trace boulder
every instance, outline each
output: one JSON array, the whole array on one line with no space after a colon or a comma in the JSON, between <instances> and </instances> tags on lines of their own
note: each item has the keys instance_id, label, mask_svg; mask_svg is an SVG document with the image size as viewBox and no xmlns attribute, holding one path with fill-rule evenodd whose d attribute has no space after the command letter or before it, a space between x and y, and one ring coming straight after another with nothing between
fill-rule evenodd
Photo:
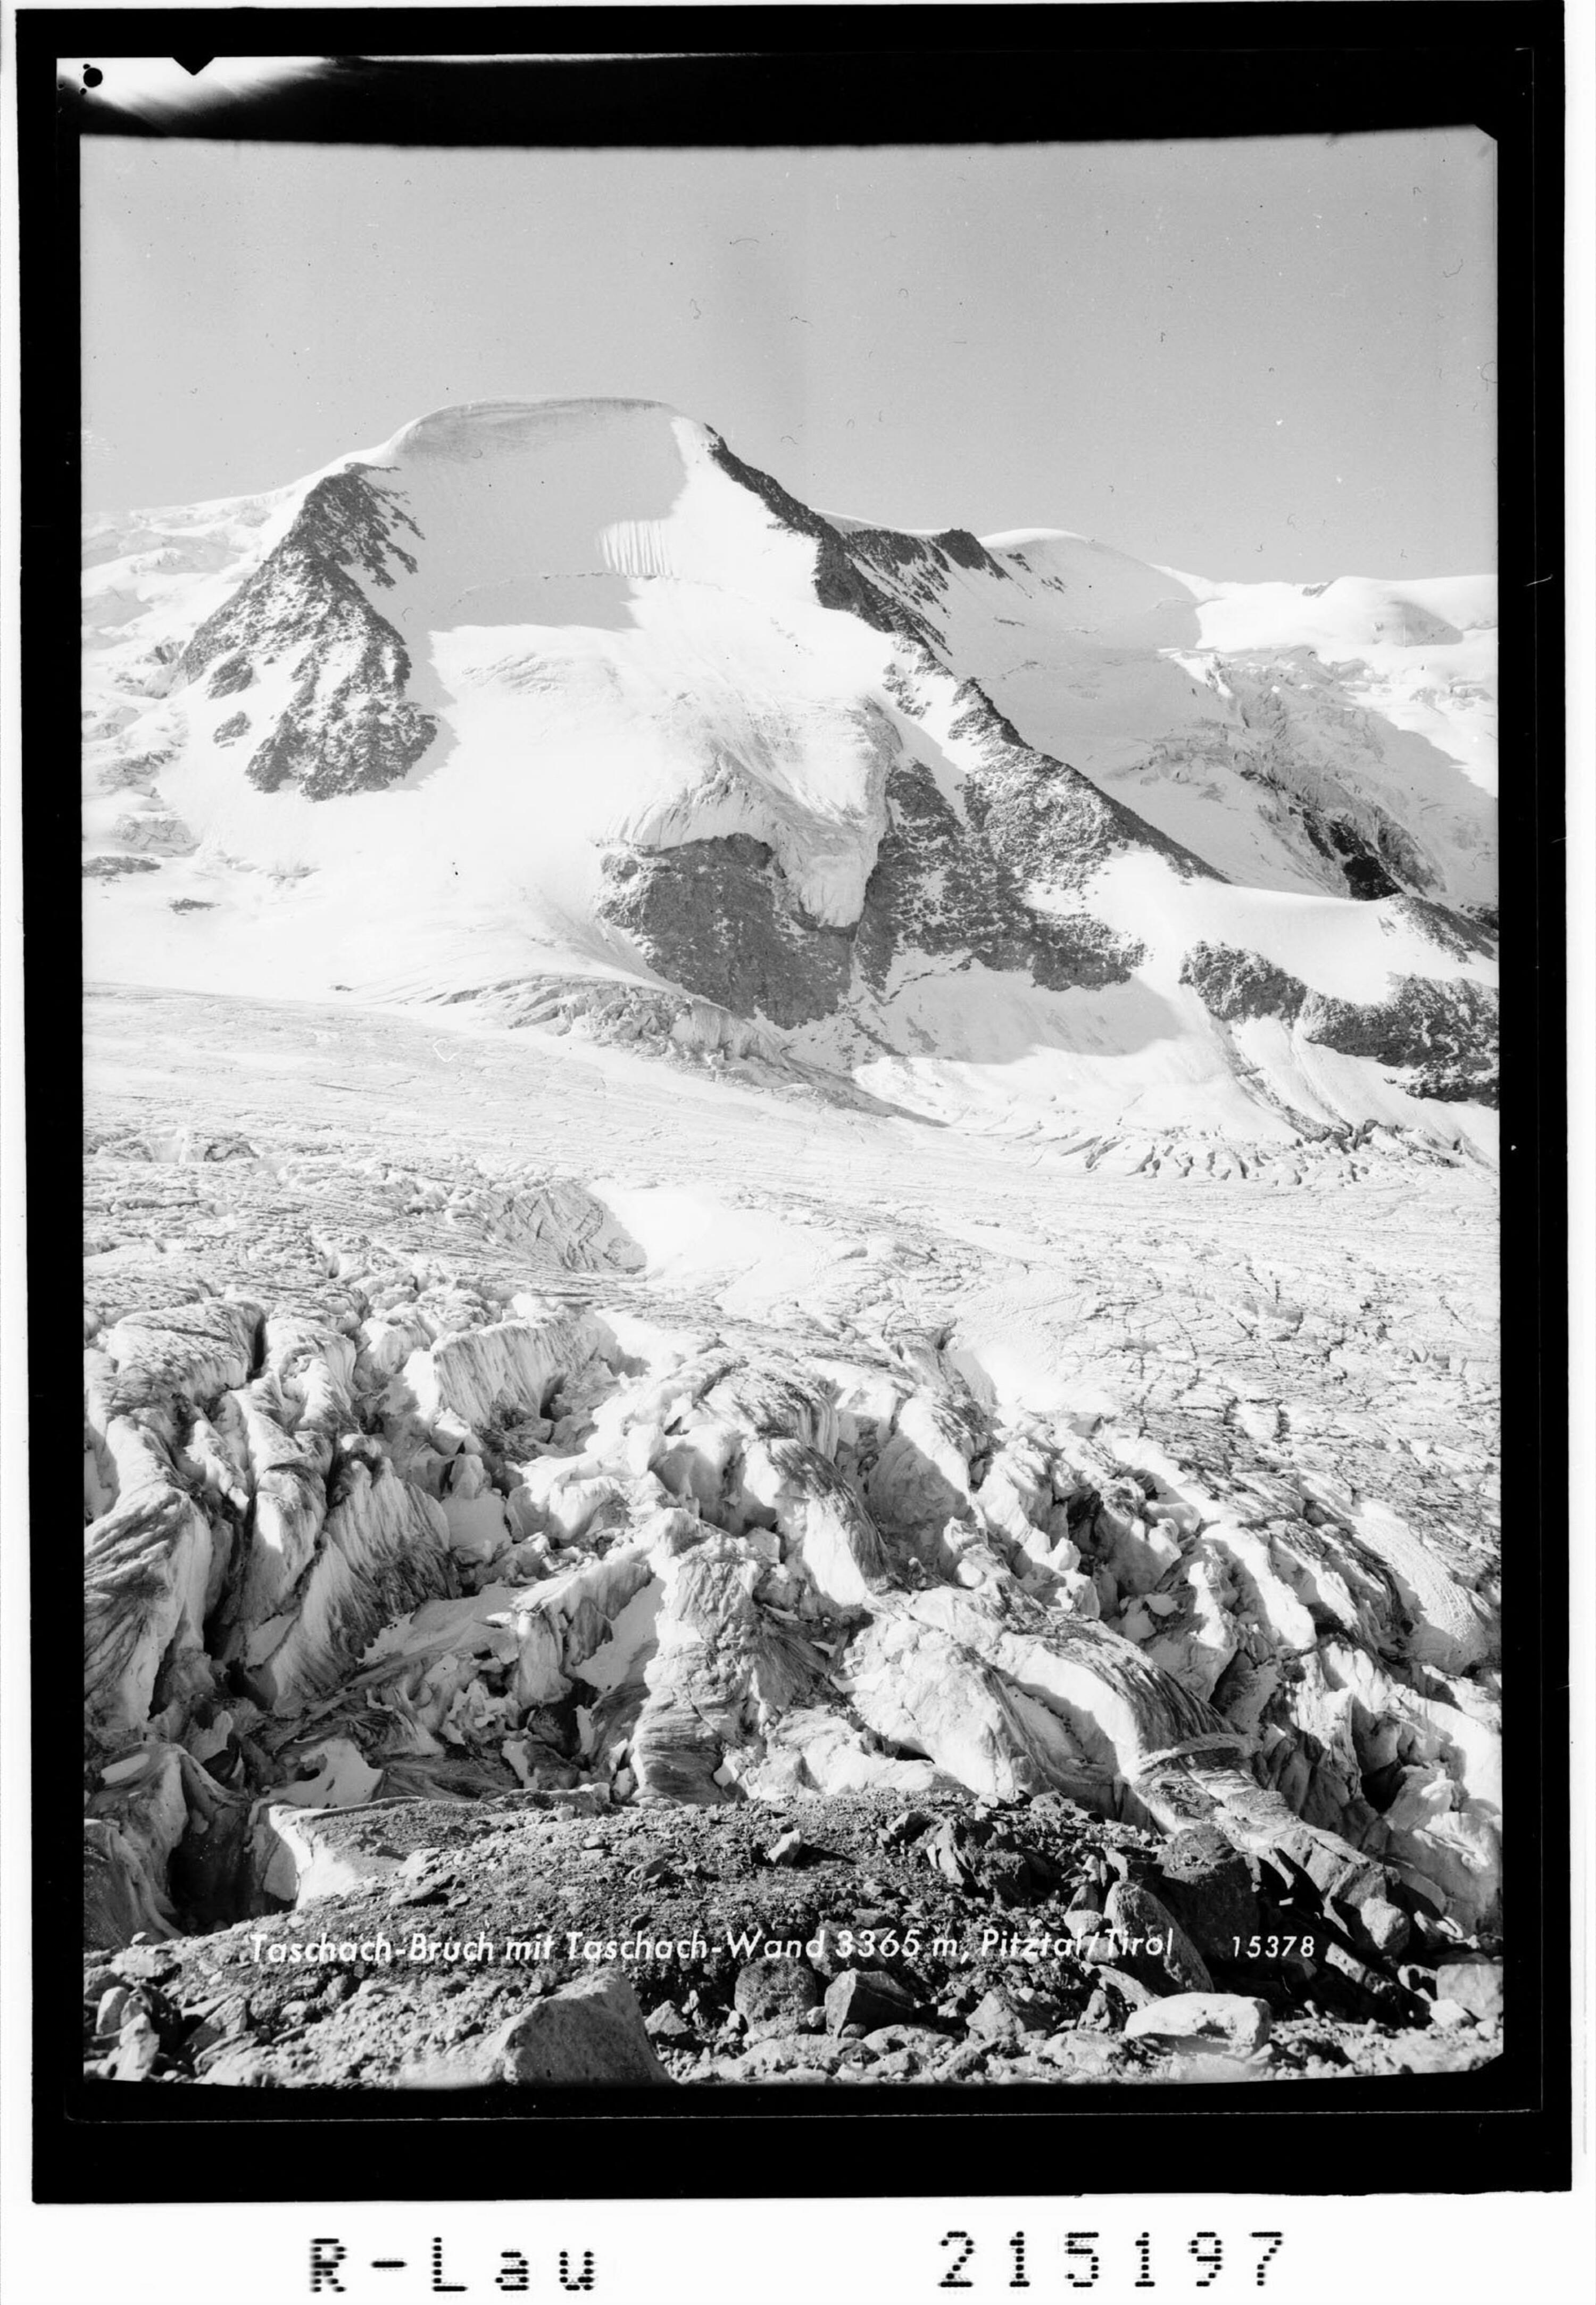
<instances>
[{"instance_id":1,"label":"boulder","mask_svg":"<svg viewBox=\"0 0 1596 2305\"><path fill-rule=\"evenodd\" d=\"M833 2068L853 2045L832 2039L801 2035L767 2037L754 2043L734 2059L718 2063L712 2069L722 2081L763 2079L788 2071L825 2073Z\"/></svg>"},{"instance_id":2,"label":"boulder","mask_svg":"<svg viewBox=\"0 0 1596 2305\"><path fill-rule=\"evenodd\" d=\"M1034 1893L1034 1880L1031 1866L1021 1850L999 1848L981 1851L976 1868L980 1878L1001 1905L1018 1906L1030 1902Z\"/></svg>"},{"instance_id":3,"label":"boulder","mask_svg":"<svg viewBox=\"0 0 1596 2305\"><path fill-rule=\"evenodd\" d=\"M129 1987L114 1985L100 1995L98 2002L94 2029L97 2036L114 2037L120 2033L123 2011L129 1998Z\"/></svg>"},{"instance_id":4,"label":"boulder","mask_svg":"<svg viewBox=\"0 0 1596 2305\"><path fill-rule=\"evenodd\" d=\"M228 2087L259 2087L267 2085L271 2076L268 2062L261 2049L252 2042L230 2040L200 2054L195 2063L198 2073L207 2083Z\"/></svg>"},{"instance_id":5,"label":"boulder","mask_svg":"<svg viewBox=\"0 0 1596 2305\"><path fill-rule=\"evenodd\" d=\"M798 2029L805 2013L822 2005L823 1989L819 1977L802 1961L784 1957L772 1957L750 1962L739 1972L734 1994L734 2006L746 2021L751 2039Z\"/></svg>"},{"instance_id":6,"label":"boulder","mask_svg":"<svg viewBox=\"0 0 1596 2305\"><path fill-rule=\"evenodd\" d=\"M1249 1996L1191 1991L1162 1998L1131 2012L1125 2024L1125 2037L1184 2043L1221 2043L1236 2052L1246 2054L1268 2039L1272 2019L1267 2003Z\"/></svg>"},{"instance_id":7,"label":"boulder","mask_svg":"<svg viewBox=\"0 0 1596 2305\"><path fill-rule=\"evenodd\" d=\"M1235 1943L1259 1932L1259 1909L1246 1860L1216 1826L1201 1824L1174 1834L1160 1854L1157 1893L1206 1957L1233 1959Z\"/></svg>"},{"instance_id":8,"label":"boulder","mask_svg":"<svg viewBox=\"0 0 1596 2305\"><path fill-rule=\"evenodd\" d=\"M1099 1981L1078 2023L1078 2029L1092 2032L1109 2032L1121 2030L1128 2012L1152 2005L1160 1997L1152 1989L1122 1969L1108 1967L1099 1970Z\"/></svg>"},{"instance_id":9,"label":"boulder","mask_svg":"<svg viewBox=\"0 0 1596 2305\"><path fill-rule=\"evenodd\" d=\"M1364 1961L1332 1935L1325 1949L1323 1964L1317 1972L1316 1984L1320 1993L1329 1987L1341 2006L1364 2018L1396 2024L1411 2022L1416 2014L1413 1999L1381 1966ZM1348 2003L1345 1988L1335 1980L1346 1978L1353 1989L1354 1999Z\"/></svg>"},{"instance_id":10,"label":"boulder","mask_svg":"<svg viewBox=\"0 0 1596 2305\"><path fill-rule=\"evenodd\" d=\"M767 1861L773 1865L791 1868L799 1867L822 1856L824 1852L810 1842L794 1827L778 1835L765 1851Z\"/></svg>"},{"instance_id":11,"label":"boulder","mask_svg":"<svg viewBox=\"0 0 1596 2305\"><path fill-rule=\"evenodd\" d=\"M110 2078L123 2081L149 2079L161 2053L158 2034L149 2016L140 2011L128 2016L120 2029L117 2046L111 2063Z\"/></svg>"},{"instance_id":12,"label":"boulder","mask_svg":"<svg viewBox=\"0 0 1596 2305\"><path fill-rule=\"evenodd\" d=\"M514 2084L586 2085L669 2082L671 2078L658 2060L632 1986L620 1971L607 1969L532 2004L501 2029L492 2046L493 2077Z\"/></svg>"},{"instance_id":13,"label":"boulder","mask_svg":"<svg viewBox=\"0 0 1596 2305\"><path fill-rule=\"evenodd\" d=\"M1136 1978L1159 1991L1209 1993L1213 1982L1202 1956L1174 1916L1158 1897L1131 1881L1116 1882L1108 1893L1105 1918L1114 1936L1113 1960Z\"/></svg>"},{"instance_id":14,"label":"boulder","mask_svg":"<svg viewBox=\"0 0 1596 2305\"><path fill-rule=\"evenodd\" d=\"M1378 1953L1387 1960L1398 1960L1407 1948L1413 1932L1408 1916L1388 1900L1380 1897L1370 1897L1358 1908L1357 1919Z\"/></svg>"},{"instance_id":15,"label":"boulder","mask_svg":"<svg viewBox=\"0 0 1596 2305\"><path fill-rule=\"evenodd\" d=\"M1500 2022L1504 2005L1504 1972L1500 1964L1484 1961L1447 1962L1437 1971L1437 2005L1445 1999L1461 2005L1478 2020Z\"/></svg>"},{"instance_id":16,"label":"boulder","mask_svg":"<svg viewBox=\"0 0 1596 2305\"><path fill-rule=\"evenodd\" d=\"M663 2002L649 2012L645 2021L646 2030L651 2038L672 2044L679 2044L694 2038L692 2029L670 2002Z\"/></svg>"},{"instance_id":17,"label":"boulder","mask_svg":"<svg viewBox=\"0 0 1596 2305\"><path fill-rule=\"evenodd\" d=\"M878 2057L905 2050L912 2051L921 2059L940 2056L948 2047L948 2035L925 2025L894 2023L868 2033L863 2038L862 2048Z\"/></svg>"},{"instance_id":18,"label":"boulder","mask_svg":"<svg viewBox=\"0 0 1596 2305\"><path fill-rule=\"evenodd\" d=\"M968 2032L974 2037L990 2039L1013 2038L1023 2033L1046 2033L1053 2029L1060 2015L1056 2004L1029 2001L997 1989L988 1992L966 2020Z\"/></svg>"},{"instance_id":19,"label":"boulder","mask_svg":"<svg viewBox=\"0 0 1596 2305\"><path fill-rule=\"evenodd\" d=\"M866 2034L887 2024L905 2022L913 2018L919 2008L912 1995L887 1972L879 1969L845 1969L826 1989L824 2003L828 2030L836 2036L847 2026L859 2025Z\"/></svg>"},{"instance_id":20,"label":"boulder","mask_svg":"<svg viewBox=\"0 0 1596 2305\"><path fill-rule=\"evenodd\" d=\"M957 1819L949 1817L943 1820L921 1843L921 1855L926 1863L958 1888L969 1887L974 1878L973 1869L963 1855L963 1849L968 1843L969 1834Z\"/></svg>"}]
</instances>

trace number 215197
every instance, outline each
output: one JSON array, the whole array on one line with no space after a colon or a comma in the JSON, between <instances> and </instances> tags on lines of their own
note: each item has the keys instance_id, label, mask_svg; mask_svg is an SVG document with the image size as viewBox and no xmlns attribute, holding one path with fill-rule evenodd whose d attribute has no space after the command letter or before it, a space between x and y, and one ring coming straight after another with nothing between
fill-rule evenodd
<instances>
[{"instance_id":1,"label":"number 215197","mask_svg":"<svg viewBox=\"0 0 1596 2305\"><path fill-rule=\"evenodd\" d=\"M1280 2231L1254 2231L1228 2244L1218 2232L1202 2229L1181 2244L1160 2238L1156 2250L1151 2232L1142 2232L1126 2241L1097 2230L1067 2232L1059 2242L1032 2245L1024 2232L1015 2232L1004 2245L998 2270L977 2269L978 2242L969 2232L955 2230L943 2234L940 2244L947 2259L938 2287L947 2291L1001 2286L1018 2291L1031 2288L1033 2262L1039 2285L1088 2291L1097 2286L1105 2269L1127 2252L1136 2272L1133 2288L1150 2290L1158 2287L1209 2289L1228 2273L1232 2285L1262 2289L1285 2238ZM1056 2259L1043 2280L1044 2257ZM1154 2271L1155 2254L1162 2275Z\"/></svg>"}]
</instances>

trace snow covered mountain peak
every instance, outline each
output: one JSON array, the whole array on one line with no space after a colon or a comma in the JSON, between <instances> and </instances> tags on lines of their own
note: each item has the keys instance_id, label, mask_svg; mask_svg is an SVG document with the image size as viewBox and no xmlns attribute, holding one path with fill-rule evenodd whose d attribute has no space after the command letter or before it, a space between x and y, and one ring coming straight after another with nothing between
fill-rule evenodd
<instances>
[{"instance_id":1,"label":"snow covered mountain peak","mask_svg":"<svg viewBox=\"0 0 1596 2305\"><path fill-rule=\"evenodd\" d=\"M477 454L493 446L514 449L549 446L571 435L598 430L657 429L662 424L672 427L692 421L670 404L652 399L625 396L550 396L539 398L485 400L446 404L412 420L400 429L388 445L395 458L408 453ZM694 424L693 430L706 433L709 428Z\"/></svg>"},{"instance_id":2,"label":"snow covered mountain peak","mask_svg":"<svg viewBox=\"0 0 1596 2305\"><path fill-rule=\"evenodd\" d=\"M491 998L524 1014L556 999L591 1018L717 1015L716 1035L825 1067L940 1118L1036 1129L1065 1143L1294 1142L1379 1121L1444 1144L1489 1137L1493 591L1486 581L1243 586L1190 578L1063 530L910 533L812 512L706 426L654 401L557 399L446 407L270 496L96 524L86 584L89 974L371 999Z\"/></svg>"}]
</instances>

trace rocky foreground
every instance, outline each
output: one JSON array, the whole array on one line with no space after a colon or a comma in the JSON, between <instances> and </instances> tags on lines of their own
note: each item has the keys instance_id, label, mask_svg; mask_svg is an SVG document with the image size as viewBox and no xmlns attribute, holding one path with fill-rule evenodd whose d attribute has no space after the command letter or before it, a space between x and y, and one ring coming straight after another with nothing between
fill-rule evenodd
<instances>
[{"instance_id":1,"label":"rocky foreground","mask_svg":"<svg viewBox=\"0 0 1596 2305\"><path fill-rule=\"evenodd\" d=\"M203 1048L183 1038L201 1006L147 1002L136 1076L106 1064L91 1108L87 1337L86 2058L105 2077L240 2084L1135 2079L1465 2068L1499 2046L1499 1814L1487 1241L1412 1183L1320 1230L1304 1198L1120 1180L1113 1209L1008 1153L817 1108L789 1114L723 1083L673 1088L675 1135L653 1144L642 1091L624 1108L651 1178L688 1172L754 1221L693 1264L637 1238L592 1180L615 1170L615 1080L522 1037L428 1042L423 1027L385 1019L356 1045L298 1015L234 1005ZM799 1289L760 1260L802 1217L819 1239ZM981 1340L1004 1306L1032 1389ZM357 1134L317 1109L339 1084L359 1091ZM1451 1241L1442 1285L1413 1243L1423 1226ZM1271 1230L1297 1261L1255 1286ZM533 1124L561 1174L514 1150ZM284 1118L284 1066L315 1119ZM810 1164L773 1157L784 1130L803 1135Z\"/></svg>"},{"instance_id":2,"label":"rocky foreground","mask_svg":"<svg viewBox=\"0 0 1596 2305\"><path fill-rule=\"evenodd\" d=\"M710 1809L607 1807L585 1791L493 1798L473 1805L397 1801L322 1813L306 1836L328 1887L300 1913L239 1923L211 1936L91 1956L86 1974L85 2038L90 2072L234 2086L303 2085L454 2088L539 2082L1076 2082L1289 2079L1465 2070L1498 2054L1502 2037L1499 1967L1416 1909L1404 1921L1337 1910L1300 1872L1254 1867L1209 1826L1167 1837L1096 1819L1055 1792L998 1805L941 1791L905 1807L869 1793Z\"/></svg>"}]
</instances>

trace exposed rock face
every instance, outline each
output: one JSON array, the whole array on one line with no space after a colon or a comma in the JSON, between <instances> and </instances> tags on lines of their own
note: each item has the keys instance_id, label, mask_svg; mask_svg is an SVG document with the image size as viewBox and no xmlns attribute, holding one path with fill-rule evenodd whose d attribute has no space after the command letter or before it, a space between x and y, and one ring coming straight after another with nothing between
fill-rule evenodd
<instances>
[{"instance_id":1,"label":"exposed rock face","mask_svg":"<svg viewBox=\"0 0 1596 2305\"><path fill-rule=\"evenodd\" d=\"M1397 980L1389 1000L1363 1006L1316 994L1307 1006L1303 1026L1306 1038L1346 1054L1370 1056L1390 1066L1413 1067L1415 1093L1443 1101L1472 1101L1494 1105L1498 1100L1497 1055L1498 998L1495 990L1464 980L1443 982L1407 975Z\"/></svg>"},{"instance_id":2,"label":"exposed rock face","mask_svg":"<svg viewBox=\"0 0 1596 2305\"><path fill-rule=\"evenodd\" d=\"M884 991L899 955L964 953L989 967L1023 972L1037 983L1056 990L1125 982L1143 952L1140 946L1085 914L1048 913L1027 901L1025 872L1008 859L1015 850L1010 818L1003 810L984 812L973 794L963 821L926 768L905 766L894 770L887 784L889 828L884 836L856 937L860 965L868 982ZM1062 787L1071 783L1070 772L1052 763L1047 765ZM1057 816L1050 826L1055 851L1063 846Z\"/></svg>"},{"instance_id":3,"label":"exposed rock face","mask_svg":"<svg viewBox=\"0 0 1596 2305\"><path fill-rule=\"evenodd\" d=\"M851 527L846 535L847 549L853 555L892 570L901 578L905 569L920 578L920 590L930 599L940 590L936 579L952 566L978 571L1000 582L1010 580L1011 573L971 532L955 528L923 536L873 527ZM912 581L905 588L912 591L916 588Z\"/></svg>"},{"instance_id":4,"label":"exposed rock face","mask_svg":"<svg viewBox=\"0 0 1596 2305\"><path fill-rule=\"evenodd\" d=\"M399 539L420 532L395 496L366 467L352 465L314 484L287 533L234 597L201 625L177 660L175 684L189 685L207 675L210 696L227 697L250 686L262 668L305 659L288 703L247 764L250 783L268 793L293 782L310 799L385 787L403 778L433 741L437 724L407 700L412 662L400 634L376 611L352 570L378 587L394 585L390 561L413 572L416 561ZM242 734L241 715L225 725Z\"/></svg>"},{"instance_id":5,"label":"exposed rock face","mask_svg":"<svg viewBox=\"0 0 1596 2305\"><path fill-rule=\"evenodd\" d=\"M1193 985L1212 1014L1227 1023L1269 1015L1296 1027L1305 1040L1348 1055L1371 1057L1386 1065L1410 1069L1409 1093L1443 1101L1471 1101L1493 1105L1498 1101L1498 992L1464 977L1439 980L1409 975L1395 978L1390 998L1379 1003L1356 1003L1312 991L1300 980L1253 953L1202 942L1193 948L1183 965L1182 981ZM1443 915L1442 931L1455 949L1470 948Z\"/></svg>"},{"instance_id":6,"label":"exposed rock face","mask_svg":"<svg viewBox=\"0 0 1596 2305\"><path fill-rule=\"evenodd\" d=\"M1186 663L1207 676L1201 703L1111 778L1111 788L1154 814L1176 795L1190 804L1232 809L1294 874L1357 900L1385 898L1401 891L1456 903L1489 880L1495 810L1488 794L1458 775L1453 760L1363 699L1383 694L1351 647L1338 652L1290 645L1276 650L1220 648ZM1465 718L1484 702L1469 682L1457 681L1452 701ZM1429 666L1420 694L1432 702L1442 690Z\"/></svg>"},{"instance_id":7,"label":"exposed rock face","mask_svg":"<svg viewBox=\"0 0 1596 2305\"><path fill-rule=\"evenodd\" d=\"M857 923L839 930L808 917L768 846L742 834L607 859L604 916L636 937L657 967L695 993L787 1029L837 1012L848 999L855 956L868 984L885 991L898 956L952 954L1025 975L1051 991L1126 982L1144 948L1087 914L1038 905L1029 891L1077 888L1104 859L1129 846L1150 846L1188 872L1209 870L1101 795L1068 767L1029 749L977 688L958 692L950 735L971 744L975 762L956 810L927 768L900 757L886 778L886 822Z\"/></svg>"},{"instance_id":8,"label":"exposed rock face","mask_svg":"<svg viewBox=\"0 0 1596 2305\"><path fill-rule=\"evenodd\" d=\"M1254 952L1204 942L1194 947L1183 965L1182 979L1196 988L1210 1013L1228 1023L1260 1016L1275 1016L1290 1024L1298 1018L1307 998L1307 988L1299 979Z\"/></svg>"},{"instance_id":9,"label":"exposed rock face","mask_svg":"<svg viewBox=\"0 0 1596 2305\"><path fill-rule=\"evenodd\" d=\"M1117 802L1109 799L1074 768L1031 747L974 682L965 682L958 690L949 736L970 742L979 763L968 804L972 820L1000 862L1017 873L1063 887L1077 886L1110 855L1131 847L1165 856L1181 874L1219 879L1212 868Z\"/></svg>"},{"instance_id":10,"label":"exposed rock face","mask_svg":"<svg viewBox=\"0 0 1596 2305\"><path fill-rule=\"evenodd\" d=\"M847 991L852 963L852 939L846 931L811 921L798 903L768 846L740 833L722 839L691 841L647 855L622 855L607 860L604 916L635 936L659 970L690 991L742 1015L760 1015L786 1029L834 1012Z\"/></svg>"},{"instance_id":11,"label":"exposed rock face","mask_svg":"<svg viewBox=\"0 0 1596 2305\"><path fill-rule=\"evenodd\" d=\"M1498 938L1494 908L1482 907L1473 917L1419 897L1406 896L1396 901L1392 909L1417 925L1439 950L1462 961L1476 956L1489 958L1494 954Z\"/></svg>"},{"instance_id":12,"label":"exposed rock face","mask_svg":"<svg viewBox=\"0 0 1596 2305\"><path fill-rule=\"evenodd\" d=\"M1279 795L1279 805L1298 822L1313 847L1344 873L1348 895L1365 900L1395 895L1401 889L1422 893L1437 884L1438 870L1412 834L1359 784L1357 764L1379 753L1380 735L1372 715L1345 704L1326 704L1326 672L1307 651L1297 651L1291 660L1295 680L1282 682L1278 665L1226 659L1222 676L1238 702L1240 727L1214 743L1210 756Z\"/></svg>"},{"instance_id":13,"label":"exposed rock face","mask_svg":"<svg viewBox=\"0 0 1596 2305\"><path fill-rule=\"evenodd\" d=\"M1065 862L1074 873L1100 856L1103 831L1091 795L1072 821L1065 803L1090 792L1067 769L1031 757L1032 784L1057 783L1047 807L1017 808L1012 782L989 815L972 795L969 821L960 820L924 769L896 767L887 783L888 821L856 930L834 929L807 918L767 846L741 835L607 860L605 916L637 938L655 965L694 993L788 1029L836 1013L849 994L855 955L868 983L885 990L898 955L955 953L998 969L1019 971L1052 991L1126 982L1143 948L1087 914L1048 913L1027 901L1023 872L1006 858L1023 855L1026 835L1037 870Z\"/></svg>"},{"instance_id":14,"label":"exposed rock face","mask_svg":"<svg viewBox=\"0 0 1596 2305\"><path fill-rule=\"evenodd\" d=\"M855 615L864 623L883 633L900 633L929 642L933 637L929 628L893 601L861 570L839 532L822 516L801 503L777 481L745 463L717 436L711 452L721 469L765 504L784 529L816 540L815 592L823 606Z\"/></svg>"},{"instance_id":15,"label":"exposed rock face","mask_svg":"<svg viewBox=\"0 0 1596 2305\"><path fill-rule=\"evenodd\" d=\"M254 684L255 669L248 656L241 651L225 657L216 663L207 684L207 693L213 698L226 697L239 693ZM247 716L240 712L226 725L247 724ZM301 632L291 635L295 638L309 637Z\"/></svg>"},{"instance_id":16,"label":"exposed rock face","mask_svg":"<svg viewBox=\"0 0 1596 2305\"><path fill-rule=\"evenodd\" d=\"M1411 846L1389 823L1377 821L1374 829L1377 838L1371 846L1362 829L1345 818L1323 818L1304 811L1304 821L1314 844L1341 861L1350 896L1367 902L1398 894L1401 885L1382 863L1381 845L1397 849L1410 880L1422 887L1430 878L1413 853Z\"/></svg>"},{"instance_id":17,"label":"exposed rock face","mask_svg":"<svg viewBox=\"0 0 1596 2305\"><path fill-rule=\"evenodd\" d=\"M179 679L191 683L212 667L212 693L225 696L248 685L250 656L265 641L282 647L316 638L317 585L340 590L340 582L354 567L378 586L393 587L390 559L412 571L416 561L397 540L399 531L418 534L415 524L369 468L353 464L312 485L286 535L233 600L200 626L178 661Z\"/></svg>"}]
</instances>

